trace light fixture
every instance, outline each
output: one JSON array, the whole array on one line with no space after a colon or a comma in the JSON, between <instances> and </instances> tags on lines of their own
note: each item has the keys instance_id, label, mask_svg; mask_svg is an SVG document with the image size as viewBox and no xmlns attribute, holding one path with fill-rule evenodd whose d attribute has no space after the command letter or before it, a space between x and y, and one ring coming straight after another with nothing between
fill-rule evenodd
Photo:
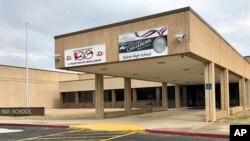
<instances>
[{"instance_id":1,"label":"light fixture","mask_svg":"<svg viewBox=\"0 0 250 141\"><path fill-rule=\"evenodd\" d=\"M183 71L187 71L191 69L188 68L184 68Z\"/></svg>"},{"instance_id":2,"label":"light fixture","mask_svg":"<svg viewBox=\"0 0 250 141\"><path fill-rule=\"evenodd\" d=\"M185 34L176 34L175 37L177 41L182 42L185 36Z\"/></svg>"},{"instance_id":3,"label":"light fixture","mask_svg":"<svg viewBox=\"0 0 250 141\"><path fill-rule=\"evenodd\" d=\"M159 64L165 64L167 62L162 61L160 62L156 62Z\"/></svg>"},{"instance_id":4,"label":"light fixture","mask_svg":"<svg viewBox=\"0 0 250 141\"><path fill-rule=\"evenodd\" d=\"M61 60L61 58L60 54L55 54L54 59L55 57L56 62L57 61Z\"/></svg>"},{"instance_id":5,"label":"light fixture","mask_svg":"<svg viewBox=\"0 0 250 141\"><path fill-rule=\"evenodd\" d=\"M106 68L101 68L101 70L109 70Z\"/></svg>"}]
</instances>

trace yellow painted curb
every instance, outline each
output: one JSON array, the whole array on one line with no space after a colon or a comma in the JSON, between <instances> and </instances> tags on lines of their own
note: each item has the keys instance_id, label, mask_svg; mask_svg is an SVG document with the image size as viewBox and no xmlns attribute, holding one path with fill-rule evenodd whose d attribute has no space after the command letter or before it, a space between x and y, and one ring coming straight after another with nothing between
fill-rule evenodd
<instances>
[{"instance_id":1,"label":"yellow painted curb","mask_svg":"<svg viewBox=\"0 0 250 141\"><path fill-rule=\"evenodd\" d=\"M84 129L95 130L99 131L97 130L108 131L131 131L135 132L144 131L144 129L136 124L89 124L85 125L70 125L70 128L75 129Z\"/></svg>"}]
</instances>

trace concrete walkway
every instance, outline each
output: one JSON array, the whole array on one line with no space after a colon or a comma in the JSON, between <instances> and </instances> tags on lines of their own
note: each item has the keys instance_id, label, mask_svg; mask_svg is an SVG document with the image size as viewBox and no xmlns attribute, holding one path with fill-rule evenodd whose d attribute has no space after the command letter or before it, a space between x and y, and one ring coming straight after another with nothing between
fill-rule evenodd
<instances>
[{"instance_id":1,"label":"concrete walkway","mask_svg":"<svg viewBox=\"0 0 250 141\"><path fill-rule=\"evenodd\" d=\"M204 109L183 109L170 109L169 111L157 112L139 115L135 115L124 117L105 119L98 120L94 119L72 120L5 120L1 119L0 123L8 123L25 124L48 125L59 125L80 126L84 125L103 124L109 128L108 124L131 124L136 125L144 129L165 130L189 132L200 132L225 134L229 134L229 123L211 123L205 122L205 113Z\"/></svg>"}]
</instances>

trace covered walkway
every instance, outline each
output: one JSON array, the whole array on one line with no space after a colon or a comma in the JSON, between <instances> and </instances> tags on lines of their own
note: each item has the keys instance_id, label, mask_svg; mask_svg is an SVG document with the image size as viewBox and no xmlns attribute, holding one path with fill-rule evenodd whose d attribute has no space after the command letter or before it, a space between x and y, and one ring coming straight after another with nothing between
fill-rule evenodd
<instances>
[{"instance_id":1,"label":"covered walkway","mask_svg":"<svg viewBox=\"0 0 250 141\"><path fill-rule=\"evenodd\" d=\"M160 82L161 86L161 103L158 107L154 107L152 111L165 111L169 110L168 103L168 84L175 84L175 104L177 109L180 108L180 87L184 85L204 85L204 92L199 94L203 96L204 101L199 101L205 105L205 121L212 122L244 110L250 107L250 67L249 62L245 59L220 35L190 7L184 8L135 19L90 29L80 31L62 35L55 36L56 52L57 56L62 56L62 60L56 59L56 68L90 73L95 74L95 79L94 84L96 118L101 119L110 117L125 116L144 113L141 109L132 110L132 92L131 79ZM104 113L104 75L119 77L123 78L124 98L124 112ZM230 83L235 83L238 88L234 93L230 92ZM233 94L238 101L230 101ZM234 108L229 106L234 104Z\"/></svg>"}]
</instances>

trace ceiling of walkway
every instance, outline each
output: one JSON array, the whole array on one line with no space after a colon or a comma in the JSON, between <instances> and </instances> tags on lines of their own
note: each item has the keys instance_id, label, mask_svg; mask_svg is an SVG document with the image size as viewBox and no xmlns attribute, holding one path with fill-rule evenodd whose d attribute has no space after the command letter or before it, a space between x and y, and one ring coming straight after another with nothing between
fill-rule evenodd
<instances>
[{"instance_id":1,"label":"ceiling of walkway","mask_svg":"<svg viewBox=\"0 0 250 141\"><path fill-rule=\"evenodd\" d=\"M188 85L197 84L204 84L204 63L191 58L187 56L176 55L178 56L169 56L139 60L127 61L98 65L89 66L73 68L71 70L102 74L113 76L124 77L136 79L152 81L161 82L166 82L174 84ZM219 82L220 78L219 72L220 73L219 69L216 69L216 81ZM237 77L231 76L230 74L230 81L237 81Z\"/></svg>"}]
</instances>

